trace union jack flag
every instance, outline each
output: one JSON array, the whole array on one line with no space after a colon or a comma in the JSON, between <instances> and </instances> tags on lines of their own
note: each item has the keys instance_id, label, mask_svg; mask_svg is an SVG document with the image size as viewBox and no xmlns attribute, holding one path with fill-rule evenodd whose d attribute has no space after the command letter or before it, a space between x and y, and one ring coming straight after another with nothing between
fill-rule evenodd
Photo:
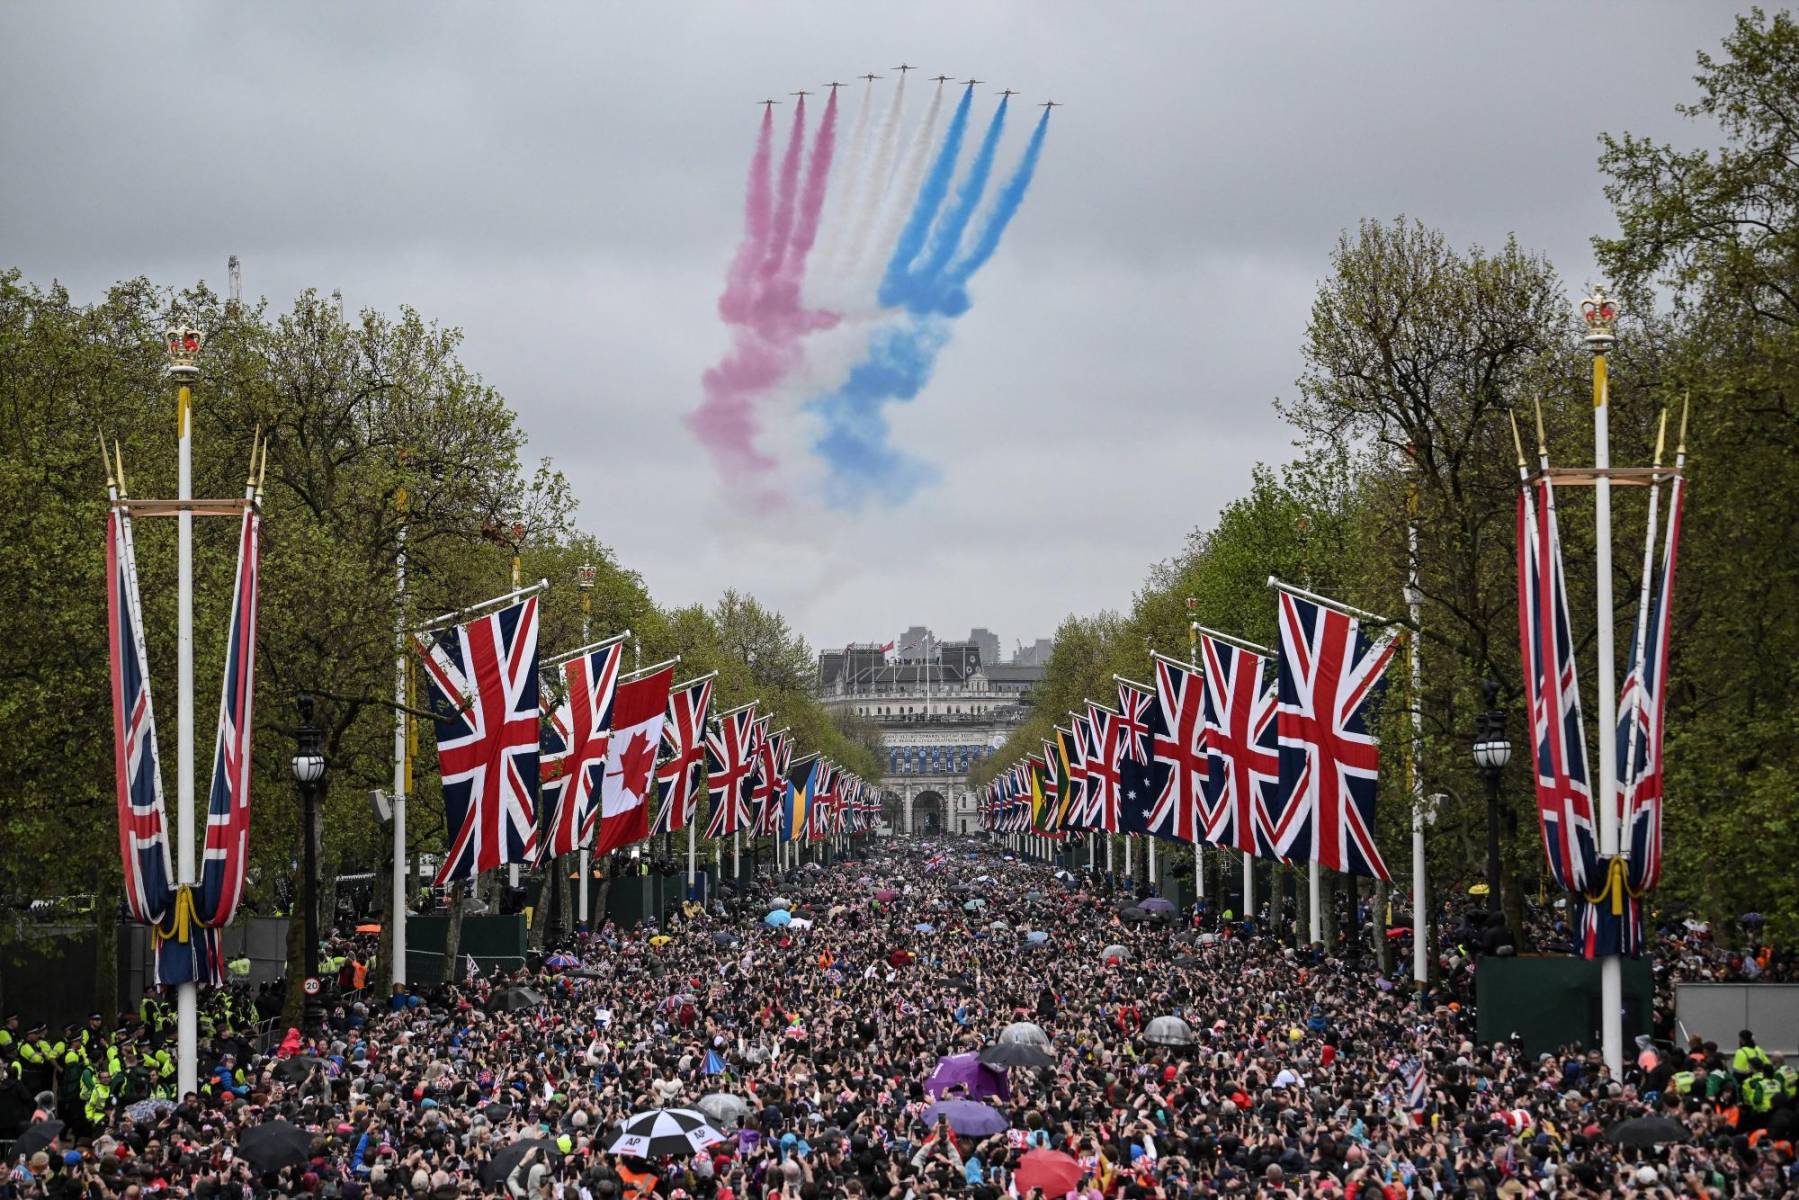
<instances>
[{"instance_id":1,"label":"union jack flag","mask_svg":"<svg viewBox=\"0 0 1799 1200\"><path fill-rule=\"evenodd\" d=\"M252 705L259 590L260 514L255 504L246 507L240 529L238 566L234 589L210 795L198 911L203 923L217 929L231 922L241 898L248 859L247 845L250 811Z\"/></svg>"},{"instance_id":2,"label":"union jack flag","mask_svg":"<svg viewBox=\"0 0 1799 1200\"><path fill-rule=\"evenodd\" d=\"M552 804L549 835L539 850L538 859L566 855L590 844L598 816L598 799L609 746L616 691L624 648L622 636L562 663L565 696L544 728L540 752L539 776L542 786L542 803Z\"/></svg>"},{"instance_id":3,"label":"union jack flag","mask_svg":"<svg viewBox=\"0 0 1799 1200\"><path fill-rule=\"evenodd\" d=\"M1519 612L1524 684L1531 719L1535 790L1546 857L1556 888L1584 893L1600 882L1585 739L1573 641L1569 619L1552 485L1544 478L1521 491L1518 502Z\"/></svg>"},{"instance_id":4,"label":"union jack flag","mask_svg":"<svg viewBox=\"0 0 1799 1200\"><path fill-rule=\"evenodd\" d=\"M1366 726L1369 704L1378 694L1396 642L1389 636L1373 642L1361 631L1359 619L1282 591L1280 595L1281 644L1277 714L1280 790L1284 805L1275 825L1275 852L1284 857L1310 859L1339 872L1391 878L1374 840L1376 785L1380 747Z\"/></svg>"},{"instance_id":5,"label":"union jack flag","mask_svg":"<svg viewBox=\"0 0 1799 1200\"><path fill-rule=\"evenodd\" d=\"M1069 829L1088 830L1093 829L1090 795L1088 763L1091 740L1091 729L1086 717L1070 712L1069 717L1070 734L1067 743L1070 784L1070 797L1065 807L1068 814L1064 824Z\"/></svg>"},{"instance_id":6,"label":"union jack flag","mask_svg":"<svg viewBox=\"0 0 1799 1200\"><path fill-rule=\"evenodd\" d=\"M820 758L807 808L807 840L823 840L832 830L833 812L836 805L838 772L835 764L826 759Z\"/></svg>"},{"instance_id":7,"label":"union jack flag","mask_svg":"<svg viewBox=\"0 0 1799 1200\"><path fill-rule=\"evenodd\" d=\"M1089 724L1092 734L1087 769L1089 781L1089 811L1093 818L1091 827L1116 834L1120 828L1121 781L1120 758L1123 749L1120 734L1119 714L1100 705L1089 702Z\"/></svg>"},{"instance_id":8,"label":"union jack flag","mask_svg":"<svg viewBox=\"0 0 1799 1200\"><path fill-rule=\"evenodd\" d=\"M109 510L107 529L109 647L114 721L116 802L125 896L133 921L152 925L164 919L172 899L174 875L171 865L152 702L129 516L116 506Z\"/></svg>"},{"instance_id":9,"label":"union jack flag","mask_svg":"<svg viewBox=\"0 0 1799 1200\"><path fill-rule=\"evenodd\" d=\"M538 597L533 597L442 632L432 644L419 646L434 713L447 822L453 836L434 883L439 886L511 863L529 862L536 850L534 807L539 789Z\"/></svg>"},{"instance_id":10,"label":"union jack flag","mask_svg":"<svg viewBox=\"0 0 1799 1200\"><path fill-rule=\"evenodd\" d=\"M762 771L752 795L752 800L760 805L762 832L769 836L777 836L782 830L782 810L787 788L787 778L793 768L793 745L791 735L783 729L776 734L764 736L759 757L762 763ZM766 717L758 725L767 725Z\"/></svg>"},{"instance_id":11,"label":"union jack flag","mask_svg":"<svg viewBox=\"0 0 1799 1200\"><path fill-rule=\"evenodd\" d=\"M1035 828L1045 833L1059 828L1059 808L1063 770L1058 742L1052 739L1045 739L1041 742L1043 753L1043 766L1041 782L1043 804Z\"/></svg>"},{"instance_id":12,"label":"union jack flag","mask_svg":"<svg viewBox=\"0 0 1799 1200\"><path fill-rule=\"evenodd\" d=\"M1203 699L1203 685L1197 673L1180 664L1158 657L1155 661L1157 700L1163 716L1163 728L1152 740L1153 757L1168 769L1150 815L1151 830L1180 840L1198 842L1203 825L1204 785L1209 769Z\"/></svg>"},{"instance_id":13,"label":"union jack flag","mask_svg":"<svg viewBox=\"0 0 1799 1200\"><path fill-rule=\"evenodd\" d=\"M714 839L744 828L750 821L748 797L755 782L758 749L756 733L759 724L752 704L721 715L712 725L706 738L710 816L705 836Z\"/></svg>"},{"instance_id":14,"label":"union jack flag","mask_svg":"<svg viewBox=\"0 0 1799 1200\"><path fill-rule=\"evenodd\" d=\"M1263 857L1279 857L1272 810L1278 803L1282 766L1277 735L1275 682L1264 657L1203 634L1199 642L1204 663L1205 741L1208 771L1204 787L1207 841Z\"/></svg>"},{"instance_id":15,"label":"union jack flag","mask_svg":"<svg viewBox=\"0 0 1799 1200\"><path fill-rule=\"evenodd\" d=\"M1646 603L1639 607L1639 627L1633 641L1632 662L1625 681L1619 711L1618 757L1623 839L1629 850L1629 886L1633 893L1647 892L1658 886L1662 863L1663 741L1667 670L1671 630L1671 604L1683 502L1684 480L1677 476L1673 481L1661 568Z\"/></svg>"},{"instance_id":16,"label":"union jack flag","mask_svg":"<svg viewBox=\"0 0 1799 1200\"><path fill-rule=\"evenodd\" d=\"M706 751L704 736L714 677L710 675L690 683L678 685L670 692L662 733L663 760L657 768L658 809L651 827L651 834L680 831L692 819L698 788L698 776Z\"/></svg>"}]
</instances>

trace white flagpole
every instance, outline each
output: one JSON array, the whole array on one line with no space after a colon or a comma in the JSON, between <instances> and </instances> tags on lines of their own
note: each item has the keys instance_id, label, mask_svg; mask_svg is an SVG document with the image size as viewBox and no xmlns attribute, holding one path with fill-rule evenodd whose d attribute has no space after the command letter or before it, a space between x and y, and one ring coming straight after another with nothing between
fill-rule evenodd
<instances>
[{"instance_id":1,"label":"white flagpole","mask_svg":"<svg viewBox=\"0 0 1799 1200\"><path fill-rule=\"evenodd\" d=\"M197 883L194 847L195 805L193 617L193 512L187 502L192 500L191 379L197 377L198 332L179 327L170 332L171 372L178 382L178 498L183 504L177 515L178 551L177 878L178 886L191 887ZM197 983L191 980L180 984L177 990L178 1089L181 1096L197 1089ZM307 962L317 948L307 947Z\"/></svg>"},{"instance_id":2,"label":"white flagpole","mask_svg":"<svg viewBox=\"0 0 1799 1200\"><path fill-rule=\"evenodd\" d=\"M408 494L402 486L397 492L396 505L401 515L395 573L396 606L395 635L396 642L394 754L392 796L393 844L392 923L390 979L394 986L402 988L406 984L407 932L406 925L408 892L406 813L407 793L407 653L405 628L406 612L406 518L408 511Z\"/></svg>"},{"instance_id":3,"label":"white flagpole","mask_svg":"<svg viewBox=\"0 0 1799 1200\"><path fill-rule=\"evenodd\" d=\"M1243 908L1242 917L1247 920L1253 919L1255 914L1254 895L1255 880L1254 869L1254 857L1246 850L1243 854Z\"/></svg>"},{"instance_id":4,"label":"white flagpole","mask_svg":"<svg viewBox=\"0 0 1799 1200\"><path fill-rule=\"evenodd\" d=\"M1581 307L1589 330L1584 340L1593 357L1592 388L1594 406L1598 727L1598 784L1591 799L1598 810L1601 869L1610 872L1620 852L1619 816L1616 804L1616 728L1615 635L1613 619L1612 532L1609 437L1609 381L1606 354L1615 343L1616 304L1599 288ZM1613 953L1601 958L1601 1006L1603 1055L1614 1077L1623 1077L1621 957ZM1610 901L1609 887L1617 883L1608 877L1605 903Z\"/></svg>"},{"instance_id":5,"label":"white flagpole","mask_svg":"<svg viewBox=\"0 0 1799 1200\"><path fill-rule=\"evenodd\" d=\"M575 835L577 840L578 876L577 928L585 933L589 926L589 896L590 850L577 828ZM582 611L582 641L584 646L591 641L591 595L596 579L596 571L591 565L585 564L578 570L578 586L581 591ZM566 790L572 791L572 781Z\"/></svg>"},{"instance_id":6,"label":"white flagpole","mask_svg":"<svg viewBox=\"0 0 1799 1200\"><path fill-rule=\"evenodd\" d=\"M1417 463L1413 460L1408 495L1408 577L1405 593L1412 629L1410 633L1410 719L1412 731L1411 764L1412 803L1413 977L1417 990L1421 992L1429 985L1430 935L1428 887L1426 861L1423 762L1421 634L1420 630L1422 597L1420 578L1418 511L1420 493Z\"/></svg>"}]
</instances>

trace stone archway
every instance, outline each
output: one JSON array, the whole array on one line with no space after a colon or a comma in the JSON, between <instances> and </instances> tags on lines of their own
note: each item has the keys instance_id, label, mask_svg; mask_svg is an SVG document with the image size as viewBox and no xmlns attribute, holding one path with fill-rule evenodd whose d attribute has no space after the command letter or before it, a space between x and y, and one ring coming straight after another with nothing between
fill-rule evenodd
<instances>
[{"instance_id":1,"label":"stone archway","mask_svg":"<svg viewBox=\"0 0 1799 1200\"><path fill-rule=\"evenodd\" d=\"M949 812L947 799L941 792L927 789L919 792L912 798L910 831L922 835L937 835L948 831Z\"/></svg>"}]
</instances>

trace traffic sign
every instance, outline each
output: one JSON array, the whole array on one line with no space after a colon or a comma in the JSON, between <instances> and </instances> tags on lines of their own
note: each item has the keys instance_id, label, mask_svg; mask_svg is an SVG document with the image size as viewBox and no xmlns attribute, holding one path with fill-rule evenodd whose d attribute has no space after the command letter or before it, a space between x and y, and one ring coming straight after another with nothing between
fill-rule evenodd
<instances>
[{"instance_id":1,"label":"traffic sign","mask_svg":"<svg viewBox=\"0 0 1799 1200\"><path fill-rule=\"evenodd\" d=\"M320 993L322 986L321 980L317 977L309 977L304 980L303 987L304 993L309 996L316 996Z\"/></svg>"}]
</instances>

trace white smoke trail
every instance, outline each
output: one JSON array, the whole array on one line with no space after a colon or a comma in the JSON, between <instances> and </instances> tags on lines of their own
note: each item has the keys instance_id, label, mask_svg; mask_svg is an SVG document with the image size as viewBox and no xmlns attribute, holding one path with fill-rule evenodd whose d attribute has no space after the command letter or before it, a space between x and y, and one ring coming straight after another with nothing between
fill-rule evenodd
<instances>
[{"instance_id":1,"label":"white smoke trail","mask_svg":"<svg viewBox=\"0 0 1799 1200\"><path fill-rule=\"evenodd\" d=\"M845 281L858 278L858 267L866 253L866 246L876 213L887 190L897 148L906 81L903 73L883 121L874 158L870 165L854 207L855 223L847 241L837 277Z\"/></svg>"},{"instance_id":2,"label":"white smoke trail","mask_svg":"<svg viewBox=\"0 0 1799 1200\"><path fill-rule=\"evenodd\" d=\"M868 154L868 139L872 101L872 80L867 80L864 87L846 153L838 158L837 178L832 179L827 198L827 210L823 219L824 241L815 251L805 285L808 294L807 307L824 307L838 292L846 243L845 228L850 222L851 207L859 194L864 167Z\"/></svg>"},{"instance_id":3,"label":"white smoke trail","mask_svg":"<svg viewBox=\"0 0 1799 1200\"><path fill-rule=\"evenodd\" d=\"M916 132L887 198L886 219L879 233L866 248L862 260L857 264L855 294L872 307L879 305L875 298L887 265L915 202L931 158L933 139L943 100L943 85L939 83L937 90Z\"/></svg>"}]
</instances>

